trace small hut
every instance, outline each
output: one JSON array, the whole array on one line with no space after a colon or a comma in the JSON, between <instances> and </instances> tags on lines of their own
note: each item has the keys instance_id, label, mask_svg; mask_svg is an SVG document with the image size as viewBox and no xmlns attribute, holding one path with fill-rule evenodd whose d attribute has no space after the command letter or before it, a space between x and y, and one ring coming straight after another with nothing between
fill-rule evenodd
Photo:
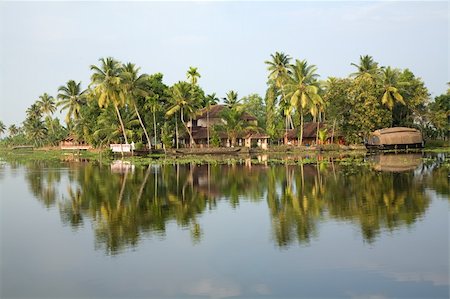
<instances>
[{"instance_id":1,"label":"small hut","mask_svg":"<svg viewBox=\"0 0 450 299\"><path fill-rule=\"evenodd\" d=\"M78 141L75 136L71 135L60 141L60 149L63 150L86 150L91 149L91 146L88 144L82 141Z\"/></svg>"},{"instance_id":2,"label":"small hut","mask_svg":"<svg viewBox=\"0 0 450 299\"><path fill-rule=\"evenodd\" d=\"M422 148L424 144L421 132L417 129L404 127L394 127L392 128L386 128L374 131L369 137L365 143L367 149L399 149L418 148Z\"/></svg>"}]
</instances>

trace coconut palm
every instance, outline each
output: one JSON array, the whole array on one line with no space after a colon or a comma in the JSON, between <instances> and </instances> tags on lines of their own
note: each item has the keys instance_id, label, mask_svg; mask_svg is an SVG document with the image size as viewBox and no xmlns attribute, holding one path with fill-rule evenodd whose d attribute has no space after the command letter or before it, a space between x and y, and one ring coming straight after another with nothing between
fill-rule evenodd
<instances>
[{"instance_id":1,"label":"coconut palm","mask_svg":"<svg viewBox=\"0 0 450 299\"><path fill-rule=\"evenodd\" d=\"M38 103L40 107L43 114L47 114L49 116L55 112L56 111L56 107L54 98L46 93L45 93L40 96L39 95L39 99Z\"/></svg>"},{"instance_id":2,"label":"coconut palm","mask_svg":"<svg viewBox=\"0 0 450 299\"><path fill-rule=\"evenodd\" d=\"M216 93L212 93L212 94L207 95L204 100L203 106L206 107L207 115L207 144L209 148L210 131L209 121L209 112L212 105L216 105L219 100L216 96Z\"/></svg>"},{"instance_id":3,"label":"coconut palm","mask_svg":"<svg viewBox=\"0 0 450 299\"><path fill-rule=\"evenodd\" d=\"M2 135L6 132L6 128L5 124L1 121L0 122L0 135Z\"/></svg>"},{"instance_id":4,"label":"coconut palm","mask_svg":"<svg viewBox=\"0 0 450 299\"><path fill-rule=\"evenodd\" d=\"M26 111L27 119L40 119L42 116L42 112L39 105L37 103L33 103Z\"/></svg>"},{"instance_id":5,"label":"coconut palm","mask_svg":"<svg viewBox=\"0 0 450 299\"><path fill-rule=\"evenodd\" d=\"M304 111L308 110L315 119L323 102L318 92L319 92L317 79L318 75L316 73L317 69L315 65L308 65L307 60L296 60L295 64L290 65L291 75L287 84L286 83L287 96L290 100L290 105L296 108L300 115L300 128L299 145L301 145L303 136Z\"/></svg>"},{"instance_id":6,"label":"coconut palm","mask_svg":"<svg viewBox=\"0 0 450 299\"><path fill-rule=\"evenodd\" d=\"M225 99L224 97L223 99L225 104L229 106L229 107L233 107L239 104L240 100L238 98L238 94L236 91L232 90L230 90L226 95Z\"/></svg>"},{"instance_id":7,"label":"coconut palm","mask_svg":"<svg viewBox=\"0 0 450 299\"><path fill-rule=\"evenodd\" d=\"M245 113L243 106L235 106L237 107L223 109L221 113L221 118L223 119L224 123L218 126L221 129L227 132L228 137L231 142L231 146L234 147L237 138L239 134L246 130L259 130L254 126L250 125L247 120L243 117Z\"/></svg>"},{"instance_id":8,"label":"coconut palm","mask_svg":"<svg viewBox=\"0 0 450 299\"><path fill-rule=\"evenodd\" d=\"M146 104L143 106L148 109L149 108L153 115L154 144L156 147L157 140L156 142L157 134L156 113L161 110L162 107L160 102L159 95L160 94L154 94L150 96L146 96Z\"/></svg>"},{"instance_id":9,"label":"coconut palm","mask_svg":"<svg viewBox=\"0 0 450 299\"><path fill-rule=\"evenodd\" d=\"M404 105L405 103L402 96L399 92L397 86L404 84L398 81L398 76L399 74L397 70L390 68L392 67L388 67L381 70L381 75L380 80L383 86L383 93L381 99L382 104L387 106L391 111L393 108L396 101Z\"/></svg>"},{"instance_id":10,"label":"coconut palm","mask_svg":"<svg viewBox=\"0 0 450 299\"><path fill-rule=\"evenodd\" d=\"M351 65L356 67L359 70L356 72L350 75L356 77L367 76L375 79L379 74L380 68L379 70L378 63L374 61L372 56L366 55L364 56L360 56L360 59L359 64L351 63Z\"/></svg>"},{"instance_id":11,"label":"coconut palm","mask_svg":"<svg viewBox=\"0 0 450 299\"><path fill-rule=\"evenodd\" d=\"M131 136L133 132L131 127L137 126L140 122L136 119L136 115L133 110L125 111L122 120L125 128L125 132L120 124L118 125L113 113L109 107L102 112L98 118L98 128L92 135L103 143L117 142L120 136Z\"/></svg>"},{"instance_id":12,"label":"coconut palm","mask_svg":"<svg viewBox=\"0 0 450 299\"><path fill-rule=\"evenodd\" d=\"M66 123L69 123L72 117L76 120L80 118L80 112L81 108L86 102L86 91L82 91L81 86L81 82L77 83L73 80L69 80L65 86L60 86L58 89L58 93L57 97L59 101L57 102L57 106L62 106L61 111L68 109L68 112L65 119Z\"/></svg>"},{"instance_id":13,"label":"coconut palm","mask_svg":"<svg viewBox=\"0 0 450 299\"><path fill-rule=\"evenodd\" d=\"M199 77L200 79L201 77L202 76L198 73L197 68L198 67L193 67L191 66L187 72L187 77L190 82L191 85L196 85Z\"/></svg>"},{"instance_id":14,"label":"coconut palm","mask_svg":"<svg viewBox=\"0 0 450 299\"><path fill-rule=\"evenodd\" d=\"M126 92L122 83L121 73L122 69L120 63L111 57L99 59L100 63L100 67L93 65L90 67L93 72L91 79L92 92L97 98L98 103L100 107L106 107L111 104L113 105L120 123L125 143L128 144L128 140L125 133L125 129L119 108L126 105Z\"/></svg>"},{"instance_id":15,"label":"coconut palm","mask_svg":"<svg viewBox=\"0 0 450 299\"><path fill-rule=\"evenodd\" d=\"M289 103L291 101L286 98L286 94L284 88L286 81L289 77L291 73L291 71L289 67L291 59L292 58L288 55L281 52L276 52L275 54L271 54L271 60L265 62L268 66L267 68L269 72L268 78L274 83L276 88L281 91L281 102L285 102ZM284 110L285 114L285 119L286 135L287 133L290 118L290 114L288 110ZM283 105L287 107L289 105Z\"/></svg>"},{"instance_id":16,"label":"coconut palm","mask_svg":"<svg viewBox=\"0 0 450 299\"><path fill-rule=\"evenodd\" d=\"M192 95L191 90L191 85L186 82L180 81L174 85L171 89L171 105L167 111L165 116L173 116L176 112L180 112L180 118L190 137L190 143L195 144L191 131L188 127L184 119L185 113L188 117L192 117L198 107L198 105Z\"/></svg>"},{"instance_id":17,"label":"coconut palm","mask_svg":"<svg viewBox=\"0 0 450 299\"><path fill-rule=\"evenodd\" d=\"M8 131L10 136L14 136L18 134L20 130L19 129L15 124L12 124L12 125L8 127ZM1 128L1 124L0 126Z\"/></svg>"},{"instance_id":18,"label":"coconut palm","mask_svg":"<svg viewBox=\"0 0 450 299\"><path fill-rule=\"evenodd\" d=\"M37 102L43 114L46 114L50 119L51 114L52 114L56 111L56 107L55 103L54 98L46 93L45 93L38 98L41 99ZM53 133L54 131L53 124L54 123L50 122L50 126Z\"/></svg>"},{"instance_id":19,"label":"coconut palm","mask_svg":"<svg viewBox=\"0 0 450 299\"><path fill-rule=\"evenodd\" d=\"M149 93L145 86L146 82L148 79L148 75L144 74L138 75L140 68L137 68L133 63L127 63L122 67L122 71L121 75L126 93L128 101L134 108L136 114L139 120L141 126L147 139L149 151L151 149L151 145L149 136L143 122L136 105L136 99L139 97L146 97Z\"/></svg>"}]
</instances>

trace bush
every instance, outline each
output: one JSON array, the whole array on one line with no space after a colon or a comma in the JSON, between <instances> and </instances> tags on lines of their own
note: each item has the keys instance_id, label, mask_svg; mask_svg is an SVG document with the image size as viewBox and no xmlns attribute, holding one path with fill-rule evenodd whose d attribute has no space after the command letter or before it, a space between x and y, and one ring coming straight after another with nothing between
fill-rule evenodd
<instances>
[{"instance_id":1,"label":"bush","mask_svg":"<svg viewBox=\"0 0 450 299\"><path fill-rule=\"evenodd\" d=\"M429 148L443 147L447 147L450 146L449 143L449 141L445 140L427 140L425 144L426 147Z\"/></svg>"}]
</instances>

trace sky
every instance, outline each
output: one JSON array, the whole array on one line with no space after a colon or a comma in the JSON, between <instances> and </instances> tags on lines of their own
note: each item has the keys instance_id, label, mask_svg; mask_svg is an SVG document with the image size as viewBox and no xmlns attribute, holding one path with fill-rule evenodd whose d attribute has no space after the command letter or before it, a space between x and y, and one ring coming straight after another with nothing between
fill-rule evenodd
<instances>
[{"instance_id":1,"label":"sky","mask_svg":"<svg viewBox=\"0 0 450 299\"><path fill-rule=\"evenodd\" d=\"M361 2L320 1L260 2L188 2L15 2L1 1L0 6L0 119L5 125L20 124L25 118L25 110L45 92L56 97L58 87L70 80L81 81L83 89L87 87L91 73L89 66L98 63L99 58L111 56L123 62L132 62L140 66L142 71L149 74L161 72L167 85L186 79L186 72L190 66L197 67L201 76L199 83L206 93L216 92L219 97L224 97L229 90L236 90L241 98L252 93L265 94L268 73L264 61L270 60L270 54L281 51L296 59L304 59L318 67L318 72L323 80L330 76L346 77L356 69L349 64L358 62L360 55L370 55L381 65L411 70L417 76L422 78L433 97L445 92L449 81L449 5L447 1L437 2Z\"/></svg>"}]
</instances>

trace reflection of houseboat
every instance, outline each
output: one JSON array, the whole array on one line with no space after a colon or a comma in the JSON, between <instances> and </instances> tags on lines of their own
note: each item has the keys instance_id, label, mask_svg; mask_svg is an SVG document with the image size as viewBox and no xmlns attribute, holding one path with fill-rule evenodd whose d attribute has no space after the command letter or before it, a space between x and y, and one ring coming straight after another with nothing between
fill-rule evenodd
<instances>
[{"instance_id":1,"label":"reflection of houseboat","mask_svg":"<svg viewBox=\"0 0 450 299\"><path fill-rule=\"evenodd\" d=\"M370 156L368 159L371 163L374 169L378 171L387 172L398 172L411 171L416 169L422 162L422 156L419 152L415 154L396 154L378 155Z\"/></svg>"},{"instance_id":2,"label":"reflection of houseboat","mask_svg":"<svg viewBox=\"0 0 450 299\"><path fill-rule=\"evenodd\" d=\"M423 148L423 140L422 135L420 131L416 129L403 127L394 127L392 128L387 128L374 131L369 137L365 144L367 149L374 149L378 150L391 149L398 149Z\"/></svg>"}]
</instances>

